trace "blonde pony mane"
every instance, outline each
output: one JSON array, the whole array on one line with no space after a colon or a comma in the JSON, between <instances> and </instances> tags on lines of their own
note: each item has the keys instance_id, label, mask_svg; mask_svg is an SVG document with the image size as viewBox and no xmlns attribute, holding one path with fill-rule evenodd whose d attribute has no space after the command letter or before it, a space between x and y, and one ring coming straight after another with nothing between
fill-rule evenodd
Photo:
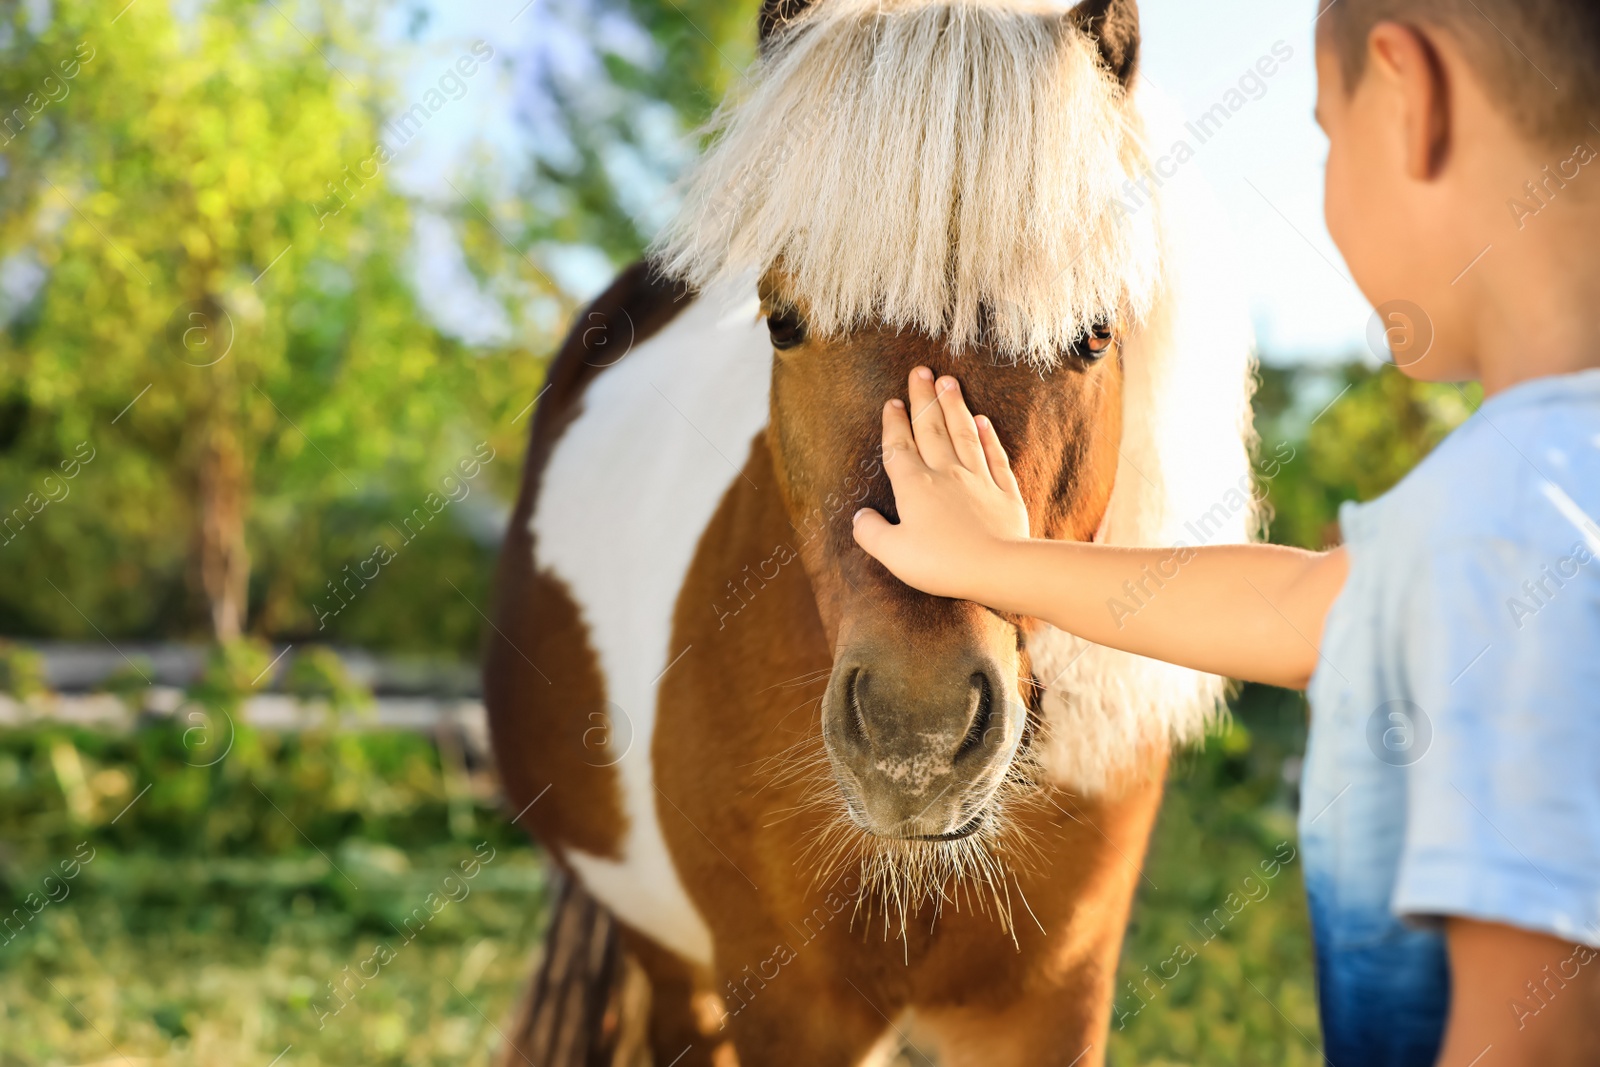
<instances>
[{"instance_id":1,"label":"blonde pony mane","mask_svg":"<svg viewBox=\"0 0 1600 1067\"><path fill-rule=\"evenodd\" d=\"M712 119L714 142L688 181L684 207L656 244L664 270L704 289L781 265L805 303L809 329L829 337L869 323L921 330L957 349L982 339L1004 356L1046 367L1097 322L1143 319L1160 269L1152 221L1117 208L1142 160L1136 119L1090 38L1062 10L1002 0L824 0L793 19L757 66L747 86Z\"/></svg>"}]
</instances>

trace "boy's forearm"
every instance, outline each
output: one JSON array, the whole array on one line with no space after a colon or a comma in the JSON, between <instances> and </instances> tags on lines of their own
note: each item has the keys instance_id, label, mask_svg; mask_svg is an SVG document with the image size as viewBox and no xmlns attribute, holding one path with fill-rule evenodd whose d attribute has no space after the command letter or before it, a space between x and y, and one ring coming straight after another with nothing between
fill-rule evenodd
<instances>
[{"instance_id":1,"label":"boy's forearm","mask_svg":"<svg viewBox=\"0 0 1600 1067\"><path fill-rule=\"evenodd\" d=\"M1345 578L1344 552L1319 554L1273 545L1216 546L1184 549L1139 549L1033 539L1009 544L974 572L977 587L970 597L1000 609L1035 617L1092 642L1226 676L1295 688L1304 688L1315 668L1323 621Z\"/></svg>"}]
</instances>

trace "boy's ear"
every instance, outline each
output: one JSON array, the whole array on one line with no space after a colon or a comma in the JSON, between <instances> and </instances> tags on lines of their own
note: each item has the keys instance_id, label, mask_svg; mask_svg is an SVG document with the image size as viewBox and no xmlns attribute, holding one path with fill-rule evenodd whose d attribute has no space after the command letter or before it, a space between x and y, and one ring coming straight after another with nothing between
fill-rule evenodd
<instances>
[{"instance_id":1,"label":"boy's ear","mask_svg":"<svg viewBox=\"0 0 1600 1067\"><path fill-rule=\"evenodd\" d=\"M1449 83L1440 51L1426 33L1416 27L1393 22L1383 22L1374 27L1369 38L1369 71L1376 69L1400 98L1405 121L1404 142L1405 163L1408 174L1413 180L1432 181L1443 168L1451 151L1452 123Z\"/></svg>"},{"instance_id":2,"label":"boy's ear","mask_svg":"<svg viewBox=\"0 0 1600 1067\"><path fill-rule=\"evenodd\" d=\"M1105 65L1124 88L1130 87L1137 71L1141 39L1139 14L1137 0L1083 0L1067 16L1096 41Z\"/></svg>"}]
</instances>

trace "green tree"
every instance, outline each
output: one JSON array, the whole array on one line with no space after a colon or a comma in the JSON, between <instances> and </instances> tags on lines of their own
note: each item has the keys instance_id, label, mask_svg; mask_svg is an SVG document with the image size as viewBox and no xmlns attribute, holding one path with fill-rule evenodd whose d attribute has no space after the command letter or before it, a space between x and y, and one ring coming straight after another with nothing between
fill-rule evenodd
<instances>
[{"instance_id":1,"label":"green tree","mask_svg":"<svg viewBox=\"0 0 1600 1067\"><path fill-rule=\"evenodd\" d=\"M1393 368L1352 363L1330 368L1264 368L1255 404L1263 457L1274 457L1267 489L1273 514L1272 539L1276 542L1319 550L1339 542L1338 510L1343 501L1370 501L1391 489L1474 411L1481 398L1481 388L1414 381Z\"/></svg>"},{"instance_id":2,"label":"green tree","mask_svg":"<svg viewBox=\"0 0 1600 1067\"><path fill-rule=\"evenodd\" d=\"M756 57L757 0L580 0L551 6L541 17L564 23L565 32L549 48L563 51L560 62L536 63L532 105L535 140L527 201L531 208L523 226L530 240L578 244L600 250L618 267L638 257L671 207L670 185L693 156L684 150L684 136L702 125L729 91L734 91ZM582 39L588 52L574 55L573 44Z\"/></svg>"},{"instance_id":3,"label":"green tree","mask_svg":"<svg viewBox=\"0 0 1600 1067\"><path fill-rule=\"evenodd\" d=\"M274 573L255 588L270 606L267 628L305 628L320 569L339 562L316 550L331 512L363 514L370 529L388 501L417 498L492 428L502 450L522 431L503 424L533 393L539 366L511 351L475 352L440 334L420 310L407 271L414 209L388 182L393 94L373 53L371 14L342 4L217 0L180 15L164 0L142 0L110 18L104 5L58 0L42 26L13 4L0 40L0 258L42 271L44 285L0 337L0 529L1 623L46 632L162 630L197 591L207 627L217 639L235 638L248 624L253 558L270 560ZM544 284L530 266L511 256L531 287Z\"/></svg>"}]
</instances>

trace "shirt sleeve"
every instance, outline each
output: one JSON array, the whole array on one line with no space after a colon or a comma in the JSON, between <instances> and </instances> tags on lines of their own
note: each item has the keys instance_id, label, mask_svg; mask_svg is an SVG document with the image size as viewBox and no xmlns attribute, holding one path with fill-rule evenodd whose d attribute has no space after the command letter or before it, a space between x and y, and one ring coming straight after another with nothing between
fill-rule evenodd
<instances>
[{"instance_id":1,"label":"shirt sleeve","mask_svg":"<svg viewBox=\"0 0 1600 1067\"><path fill-rule=\"evenodd\" d=\"M1414 757L1403 766L1407 784L1405 834L1392 908L1404 918L1456 916L1506 924L1600 947L1600 559L1588 537L1569 527L1574 539L1557 550L1489 540L1434 552L1406 600L1402 656L1410 705L1389 710L1396 728L1416 731Z\"/></svg>"}]
</instances>

